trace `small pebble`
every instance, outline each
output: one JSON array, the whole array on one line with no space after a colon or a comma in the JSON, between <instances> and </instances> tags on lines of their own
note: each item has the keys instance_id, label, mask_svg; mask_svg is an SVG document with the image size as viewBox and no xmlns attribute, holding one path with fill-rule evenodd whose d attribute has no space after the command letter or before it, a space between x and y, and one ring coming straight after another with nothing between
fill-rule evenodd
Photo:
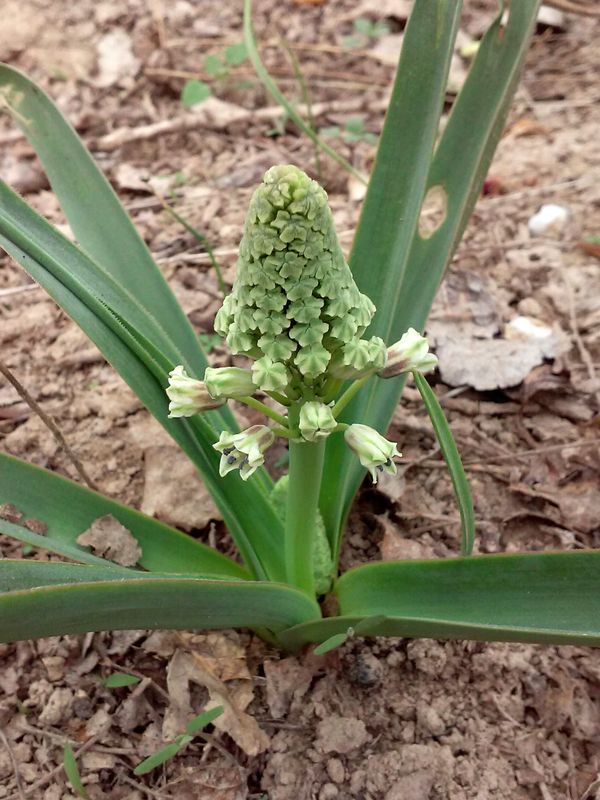
<instances>
[{"instance_id":1,"label":"small pebble","mask_svg":"<svg viewBox=\"0 0 600 800\"><path fill-rule=\"evenodd\" d=\"M383 673L383 667L377 658L371 652L363 652L350 657L348 668L348 675L349 679L352 683L365 688L370 688L378 685L381 681Z\"/></svg>"},{"instance_id":2,"label":"small pebble","mask_svg":"<svg viewBox=\"0 0 600 800\"><path fill-rule=\"evenodd\" d=\"M528 227L531 234L537 236L555 234L561 231L564 227L570 215L569 211L565 207L555 204L544 204L540 208L528 221Z\"/></svg>"}]
</instances>

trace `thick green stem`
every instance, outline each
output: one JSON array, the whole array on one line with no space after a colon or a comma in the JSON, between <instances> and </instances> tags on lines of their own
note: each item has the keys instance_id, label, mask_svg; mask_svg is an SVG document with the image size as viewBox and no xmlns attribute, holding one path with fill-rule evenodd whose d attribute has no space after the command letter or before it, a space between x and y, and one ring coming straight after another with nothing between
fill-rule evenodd
<instances>
[{"instance_id":1,"label":"thick green stem","mask_svg":"<svg viewBox=\"0 0 600 800\"><path fill-rule=\"evenodd\" d=\"M313 596L315 592L313 554L319 498L325 450L325 440L317 442L303 442L291 441L289 447L289 479L286 514L285 535L285 562L287 581ZM289 412L292 418L292 411L297 412L297 407Z\"/></svg>"}]
</instances>

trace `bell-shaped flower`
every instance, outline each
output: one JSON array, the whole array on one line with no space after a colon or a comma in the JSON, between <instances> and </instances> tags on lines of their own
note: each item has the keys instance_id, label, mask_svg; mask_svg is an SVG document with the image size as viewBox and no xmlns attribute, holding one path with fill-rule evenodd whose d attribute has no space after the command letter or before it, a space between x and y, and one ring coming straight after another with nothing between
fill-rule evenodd
<instances>
[{"instance_id":1,"label":"bell-shaped flower","mask_svg":"<svg viewBox=\"0 0 600 800\"><path fill-rule=\"evenodd\" d=\"M250 370L234 367L213 368L209 367L205 369L204 380L205 385L210 395L215 399L228 398L236 398L254 395L257 388L252 379L252 374Z\"/></svg>"},{"instance_id":2,"label":"bell-shaped flower","mask_svg":"<svg viewBox=\"0 0 600 800\"><path fill-rule=\"evenodd\" d=\"M169 407L169 418L189 417L201 412L219 407L226 401L222 399L213 397L208 391L204 382L192 378L188 376L183 366L179 365L169 373L169 384L165 392L170 400Z\"/></svg>"},{"instance_id":3,"label":"bell-shaped flower","mask_svg":"<svg viewBox=\"0 0 600 800\"><path fill-rule=\"evenodd\" d=\"M430 371L437 366L438 360L436 356L429 352L429 345L427 339L419 334L415 329L409 328L403 335L400 340L388 348L387 355L387 360L384 368L378 372L379 376L385 378L394 377L403 373L415 371L423 373Z\"/></svg>"},{"instance_id":4,"label":"bell-shaped flower","mask_svg":"<svg viewBox=\"0 0 600 800\"><path fill-rule=\"evenodd\" d=\"M385 472L396 475L396 466L393 460L395 456L401 456L397 449L397 445L381 436L377 431L366 425L356 423L351 425L345 430L344 435L347 444L357 455L363 467L368 469L373 479L373 483L377 483L378 473Z\"/></svg>"},{"instance_id":5,"label":"bell-shaped flower","mask_svg":"<svg viewBox=\"0 0 600 800\"><path fill-rule=\"evenodd\" d=\"M337 426L337 422L333 415L331 408L323 403L316 401L310 401L303 404L300 410L299 421L299 426L302 437L309 442L313 442L321 440L327 437Z\"/></svg>"},{"instance_id":6,"label":"bell-shaped flower","mask_svg":"<svg viewBox=\"0 0 600 800\"><path fill-rule=\"evenodd\" d=\"M213 445L214 449L221 453L221 458L219 468L219 472L222 478L233 470L239 469L241 478L245 481L253 474L258 467L264 465L264 453L276 438L271 429L263 425L254 425L238 434L232 434L228 432L222 432L218 441Z\"/></svg>"}]
</instances>

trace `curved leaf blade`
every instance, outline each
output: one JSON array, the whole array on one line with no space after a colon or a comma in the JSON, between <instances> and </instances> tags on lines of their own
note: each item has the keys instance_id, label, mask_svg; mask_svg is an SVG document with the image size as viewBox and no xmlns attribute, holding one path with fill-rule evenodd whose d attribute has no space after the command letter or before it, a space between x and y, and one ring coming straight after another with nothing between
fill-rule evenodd
<instances>
[{"instance_id":1,"label":"curved leaf blade","mask_svg":"<svg viewBox=\"0 0 600 800\"><path fill-rule=\"evenodd\" d=\"M133 325L148 315L141 307L129 304L129 295L83 253L31 209L6 186L0 182L0 243L80 326L94 342L146 406L197 466L222 513L245 562L257 578L284 579L282 524L266 497L270 480L265 472L248 483L240 482L237 475L223 480L219 474L219 457L212 447L218 436L212 422L220 428L229 427L224 420L234 419L230 412L213 411L189 420L169 419L165 388L168 383L168 372L177 353L155 326L156 339L168 349L166 354Z\"/></svg>"},{"instance_id":2,"label":"curved leaf blade","mask_svg":"<svg viewBox=\"0 0 600 800\"><path fill-rule=\"evenodd\" d=\"M139 298L146 309L159 323L182 352L189 367L203 364L204 356L190 323L117 196L76 133L49 97L23 73L7 65L0 65L0 94L6 106L38 155L72 229L82 248L88 253L122 286Z\"/></svg>"},{"instance_id":3,"label":"curved leaf blade","mask_svg":"<svg viewBox=\"0 0 600 800\"><path fill-rule=\"evenodd\" d=\"M149 571L211 574L243 579L250 577L245 569L217 551L167 525L60 476L4 454L0 453L0 503L12 503L26 516L44 521L48 529L46 535L39 536L26 529L0 519L0 531L6 534L72 559L87 563L109 563L92 555L76 544L76 539L98 518L111 515L127 528L138 542L143 552L139 564Z\"/></svg>"},{"instance_id":4,"label":"curved leaf blade","mask_svg":"<svg viewBox=\"0 0 600 800\"><path fill-rule=\"evenodd\" d=\"M447 78L459 21L461 3L456 0L426 0L414 4L405 33L390 104L386 116L374 167L353 245L350 263L357 284L375 303L378 311L368 332L391 343L402 294L402 280L407 267L410 247L418 222L445 97ZM329 437L321 508L334 554L339 552L342 524L352 498L356 492L364 473L340 437ZM349 405L342 416L344 422L363 422L383 431L388 421L371 409L375 395L385 389L372 380ZM394 406L398 401L400 388L396 383Z\"/></svg>"},{"instance_id":5,"label":"curved leaf blade","mask_svg":"<svg viewBox=\"0 0 600 800\"><path fill-rule=\"evenodd\" d=\"M112 579L113 570L96 567L45 562L0 560L0 641L5 642L56 635L91 631L146 628L155 629L211 629L235 627L267 629L277 631L321 616L318 604L304 593L282 584L241 581L223 581L138 572L130 579Z\"/></svg>"},{"instance_id":6,"label":"curved leaf blade","mask_svg":"<svg viewBox=\"0 0 600 800\"><path fill-rule=\"evenodd\" d=\"M380 614L394 619L394 624L378 623L377 633L412 637L459 638L492 641L512 641L600 645L600 551L576 551L565 553L537 553L497 555L427 561L381 562L358 567L345 574L334 588L339 601L341 616L371 616Z\"/></svg>"},{"instance_id":7,"label":"curved leaf blade","mask_svg":"<svg viewBox=\"0 0 600 800\"><path fill-rule=\"evenodd\" d=\"M379 247L377 240L382 224L375 214L370 216L371 226L366 228L367 210L366 204L354 245L351 263L360 289L369 293L379 309L369 333L379 334L391 345L410 327L422 330L439 284L473 209L502 130L515 89L540 0L522 0L510 4L505 27L500 12L486 33L436 149L418 203L420 210L425 191L436 185L443 185L447 196L447 213L442 225L428 238L420 238L413 212L406 217L403 202L409 202L402 192L397 193L393 181L388 182L390 208L396 213L388 224L395 230L403 229L404 255L396 252L393 244L384 239ZM339 544L341 527L365 472L332 437L328 443L326 478L333 484L340 473L344 475L343 497L334 501L324 493L322 508L329 534ZM343 416L345 422L359 421L385 431L400 397L404 381L369 384L348 407ZM400 190L403 185L399 170L411 171L412 157L405 147L387 120L381 142L389 141L390 159L387 165L391 176L396 175ZM401 280L394 294L398 302L383 315L380 295L387 274L397 274ZM406 120L420 127L422 110L406 104L404 96L395 90L393 99ZM417 12L434 14L442 5L437 1L415 3L406 37ZM418 84L407 61L406 80ZM417 99L418 104L431 102L425 86L423 96ZM402 79L403 61L401 56L397 81ZM422 58L429 59L429 51L423 51ZM380 191L377 185L368 192Z\"/></svg>"},{"instance_id":8,"label":"curved leaf blade","mask_svg":"<svg viewBox=\"0 0 600 800\"><path fill-rule=\"evenodd\" d=\"M469 484L451 430L438 400L435 394L424 376L418 372L414 372L413 377L430 418L450 475L461 518L461 555L468 556L472 553L475 535L475 515L472 497Z\"/></svg>"},{"instance_id":9,"label":"curved leaf blade","mask_svg":"<svg viewBox=\"0 0 600 800\"><path fill-rule=\"evenodd\" d=\"M252 5L251 0L244 0L244 42L248 57L260 81L268 92L307 137L319 148L361 182L365 184L365 178L353 167L351 163L325 142L302 117L294 106L281 91L262 62L255 38L252 25Z\"/></svg>"}]
</instances>

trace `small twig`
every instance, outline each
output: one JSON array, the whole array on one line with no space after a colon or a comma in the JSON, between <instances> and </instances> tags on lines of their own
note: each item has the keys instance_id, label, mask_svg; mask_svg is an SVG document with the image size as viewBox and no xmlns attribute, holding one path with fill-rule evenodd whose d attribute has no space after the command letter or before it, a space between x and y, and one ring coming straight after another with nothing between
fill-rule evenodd
<instances>
[{"instance_id":1,"label":"small twig","mask_svg":"<svg viewBox=\"0 0 600 800\"><path fill-rule=\"evenodd\" d=\"M62 447L67 456L71 461L77 472L86 485L93 490L97 490L96 486L87 473L81 462L69 445L61 431L53 420L41 407L14 375L4 363L0 359L0 372L9 382L15 389L20 396L39 417L53 435L60 447Z\"/></svg>"},{"instance_id":2,"label":"small twig","mask_svg":"<svg viewBox=\"0 0 600 800\"><path fill-rule=\"evenodd\" d=\"M0 728L0 739L8 753L10 759L14 774L18 797L22 800L26 800L26 798L18 765L10 744L4 732Z\"/></svg>"},{"instance_id":3,"label":"small twig","mask_svg":"<svg viewBox=\"0 0 600 800\"><path fill-rule=\"evenodd\" d=\"M127 784L141 792L156 800L167 800L167 795L157 792L141 783L136 782L125 774L119 774L119 780Z\"/></svg>"},{"instance_id":4,"label":"small twig","mask_svg":"<svg viewBox=\"0 0 600 800\"><path fill-rule=\"evenodd\" d=\"M207 128L213 130L221 130L236 122L254 122L278 119L281 115L282 111L280 106L262 108L255 111L240 108L219 118L218 113L208 101L198 107L197 111L184 114L180 116L133 128L129 127L118 128L103 136L88 141L88 145L92 150L113 151L124 145L175 133L181 133ZM313 105L311 110L314 118L331 113L342 113L356 111L364 107L364 98L354 98L350 100L318 103ZM373 111L385 111L389 104L387 96L368 107ZM307 109L303 104L295 108L300 115L306 115Z\"/></svg>"},{"instance_id":5,"label":"small twig","mask_svg":"<svg viewBox=\"0 0 600 800\"><path fill-rule=\"evenodd\" d=\"M0 289L0 298L12 296L18 294L25 292L38 290L43 288L37 284L34 283L30 284L26 284L21 286L11 287Z\"/></svg>"},{"instance_id":6,"label":"small twig","mask_svg":"<svg viewBox=\"0 0 600 800\"><path fill-rule=\"evenodd\" d=\"M581 358L587 369L590 379L595 380L596 376L593 360L583 341L578 324L573 287L568 272L564 270L563 277L564 284L567 291L567 296L569 308L569 314L571 331Z\"/></svg>"}]
</instances>

